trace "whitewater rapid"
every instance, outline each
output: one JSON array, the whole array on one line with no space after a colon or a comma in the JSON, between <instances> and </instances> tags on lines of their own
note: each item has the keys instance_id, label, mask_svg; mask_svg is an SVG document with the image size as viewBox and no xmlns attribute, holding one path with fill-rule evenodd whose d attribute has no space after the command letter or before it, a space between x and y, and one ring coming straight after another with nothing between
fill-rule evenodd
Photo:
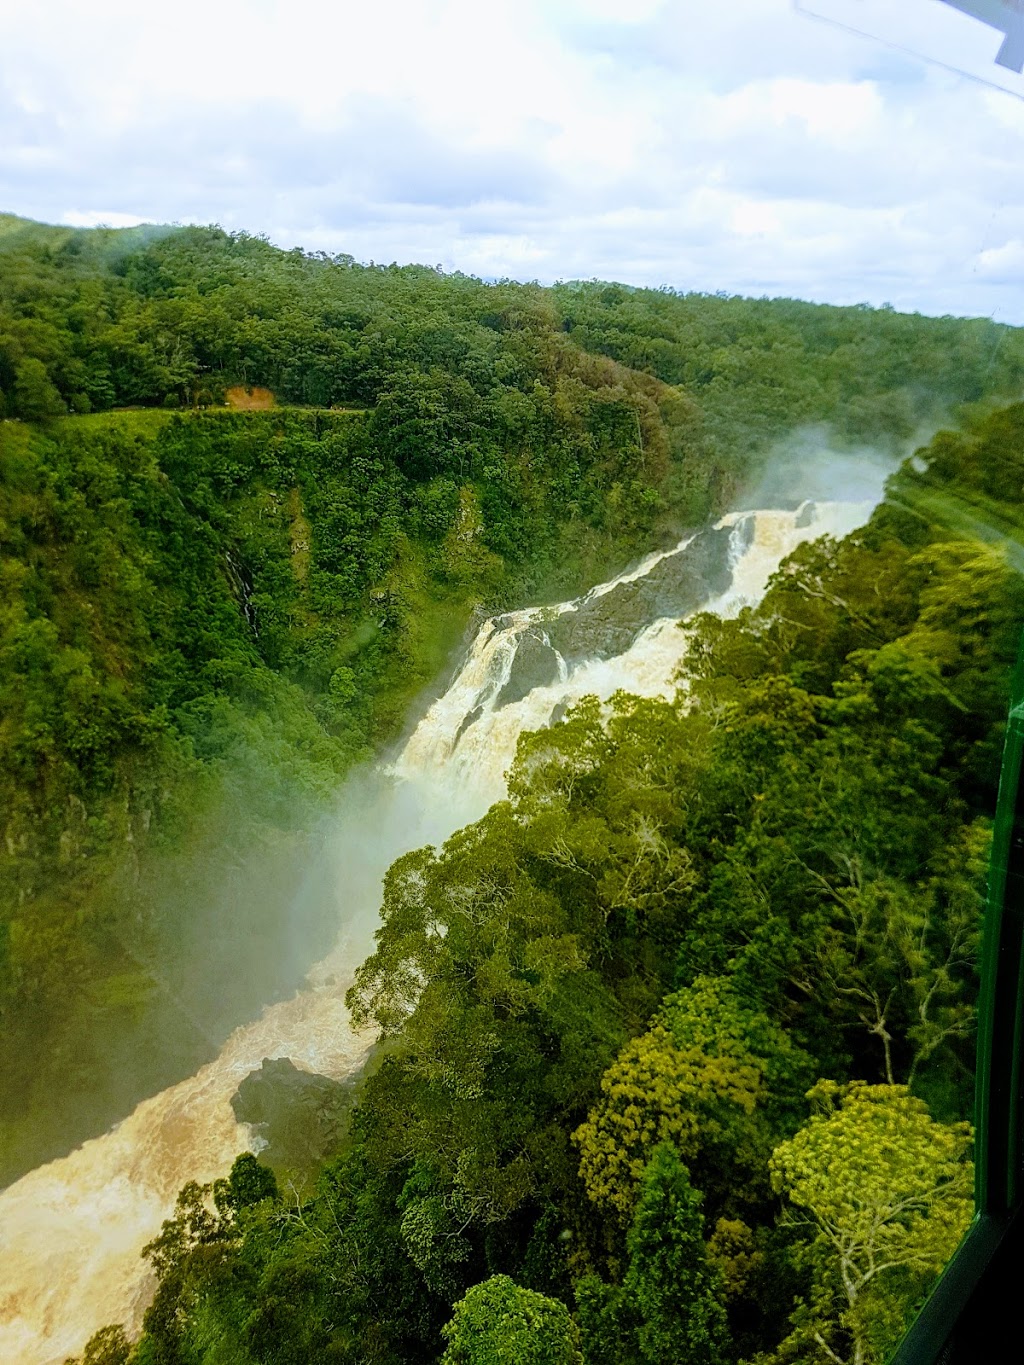
<instances>
[{"instance_id":1,"label":"whitewater rapid","mask_svg":"<svg viewBox=\"0 0 1024 1365\"><path fill-rule=\"evenodd\" d=\"M102 1325L118 1322L137 1333L154 1285L139 1252L172 1213L177 1192L188 1179L206 1182L226 1173L236 1155L254 1145L249 1128L236 1122L230 1101L239 1083L266 1058L288 1057L300 1068L342 1080L359 1069L374 1039L353 1029L342 999L356 967L372 947L383 874L395 857L412 848L441 841L502 797L519 733L555 722L566 707L589 693L608 700L619 689L649 696L672 696L688 638L678 624L699 609L729 616L761 598L771 574L798 544L823 535L844 536L868 519L876 499L808 504L798 509L733 513L570 603L520 610L483 622L450 686L428 709L393 762L364 783L358 800L347 800L330 848L342 932L329 958L312 969L304 990L233 1033L217 1058L190 1078L143 1102L115 1129L27 1175L0 1194L0 1361L5 1365L58 1365Z\"/></svg>"}]
</instances>

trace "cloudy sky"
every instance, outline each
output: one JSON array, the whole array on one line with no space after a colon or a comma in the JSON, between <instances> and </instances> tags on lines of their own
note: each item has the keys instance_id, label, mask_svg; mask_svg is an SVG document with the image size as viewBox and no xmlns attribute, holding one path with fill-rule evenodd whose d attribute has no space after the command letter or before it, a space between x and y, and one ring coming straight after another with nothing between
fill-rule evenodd
<instances>
[{"instance_id":1,"label":"cloudy sky","mask_svg":"<svg viewBox=\"0 0 1024 1365\"><path fill-rule=\"evenodd\" d=\"M807 17L788 0L182 0L158 7L133 0L0 0L0 210L61 223L210 222L266 234L276 243L350 253L363 261L421 261L492 277L539 279L598 277L678 288L776 294L1024 320L1024 101L947 68L990 69L1000 36L934 0L902 0L900 43L946 59L946 68ZM877 10L880 0L804 0L841 17Z\"/></svg>"}]
</instances>

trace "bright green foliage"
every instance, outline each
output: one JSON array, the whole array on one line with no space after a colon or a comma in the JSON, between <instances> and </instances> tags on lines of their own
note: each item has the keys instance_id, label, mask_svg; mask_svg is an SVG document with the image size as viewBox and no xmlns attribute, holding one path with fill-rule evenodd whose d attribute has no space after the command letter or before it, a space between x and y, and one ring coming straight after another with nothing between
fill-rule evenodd
<instances>
[{"instance_id":1,"label":"bright green foliage","mask_svg":"<svg viewBox=\"0 0 1024 1365\"><path fill-rule=\"evenodd\" d=\"M373 1019L388 1036L401 1035L401 1050L373 1080L372 1140L381 1154L420 1160L453 1190L452 1197L484 1223L506 1217L574 1160L566 1142L568 1117L585 1106L631 1021L641 1022L656 1003L658 988L672 961L663 943L673 909L692 885L688 858L668 836L678 812L667 776L692 759L678 751L635 769L648 737L676 727L675 711L667 705L621 698L605 731L597 705L583 704L561 727L525 741L511 785L513 798L449 841L441 853L423 849L398 860L387 877L377 951L361 968L349 999L357 1020ZM582 783L573 774L591 767L596 751L621 737L621 757Z\"/></svg>"},{"instance_id":2,"label":"bright green foliage","mask_svg":"<svg viewBox=\"0 0 1024 1365\"><path fill-rule=\"evenodd\" d=\"M688 1172L673 1144L664 1142L655 1147L643 1175L626 1243L629 1264L620 1287L603 1283L594 1275L583 1278L576 1290L587 1365L656 1365L669 1360L702 1365L720 1365L726 1341L726 1319L723 1303L724 1285L704 1241L702 1195L691 1185Z\"/></svg>"},{"instance_id":3,"label":"bright green foliage","mask_svg":"<svg viewBox=\"0 0 1024 1365\"><path fill-rule=\"evenodd\" d=\"M460 478L488 460L481 409L493 402L506 438L534 435L555 411L580 405L572 373L551 385L540 410L528 401L534 351L591 353L593 444L603 452L637 437L638 420L649 462L673 454L679 434L645 432L651 390L630 393L624 373L639 371L673 388L682 423L720 454L747 451L801 424L830 420L852 442L906 439L937 407L1020 393L1024 361L1020 332L985 320L931 319L883 310L816 306L793 300L753 300L575 282L550 290L443 275L430 267L359 267L349 257L279 251L260 238L205 228L74 231L7 219L0 243L0 390L11 396L19 366L36 359L63 402L80 412L83 399L96 411L118 405L210 402L230 383L268 384L284 401L325 406L381 401L380 438L411 475L451 468ZM676 470L691 495L708 500L707 478L691 466ZM627 502L643 480L628 476L617 485Z\"/></svg>"},{"instance_id":4,"label":"bright green foliage","mask_svg":"<svg viewBox=\"0 0 1024 1365\"><path fill-rule=\"evenodd\" d=\"M362 725L326 728L316 713L316 684L300 666L300 646L314 624L308 615L274 640L273 613L247 620L242 565L253 597L287 604L297 596L281 514L249 519L251 503L270 500L258 490L211 519L185 505L202 494L205 455L230 453L247 436L244 421L131 417L60 423L42 433L11 422L0 429L0 710L0 814L6 834L0 858L0 1009L13 1046L3 1051L2 1121L28 1118L12 1166L109 1121L138 1093L206 1053L210 1040L306 968L303 934L322 935L313 923L291 925L279 950L269 951L282 903L291 903L316 844L315 825L349 763L366 751L374 718L368 705ZM283 423L280 443L293 465L277 475L288 487L310 448L300 423ZM240 902L248 906L248 937L266 950L241 971L231 923ZM56 1133L34 1120L58 1084L64 1103L50 1107Z\"/></svg>"},{"instance_id":5,"label":"bright green foliage","mask_svg":"<svg viewBox=\"0 0 1024 1365\"><path fill-rule=\"evenodd\" d=\"M971 1137L967 1124L942 1125L931 1118L926 1105L901 1086L872 1086L856 1080L845 1087L823 1081L809 1094L817 1109L807 1126L775 1151L771 1163L773 1186L789 1199L791 1224L806 1228L811 1239L808 1254L813 1270L812 1310L819 1322L798 1324L799 1337L813 1342L814 1357L847 1359L854 1365L884 1360L904 1326L901 1316L887 1311L894 1298L897 1304L941 1272L973 1217L972 1167L966 1156Z\"/></svg>"},{"instance_id":6,"label":"bright green foliage","mask_svg":"<svg viewBox=\"0 0 1024 1365\"><path fill-rule=\"evenodd\" d=\"M1020 581L997 553L944 540L940 531L924 548L922 522L884 506L866 529L841 544L802 548L784 568L754 620L710 625L693 659L700 675L694 690L703 713L721 718L723 734L716 770L721 810L745 811L705 885L696 921L680 957L684 976L714 959L732 963L749 991L796 1012L802 1036L823 1061L840 1028L844 1045L830 1069L848 1066L898 1081L919 1076L923 1062L967 1060L972 975L980 916L987 829L971 817L991 809L1006 688L1024 607ZM937 622L941 615L944 642L938 659L930 659L921 621Z\"/></svg>"},{"instance_id":7,"label":"bright green foliage","mask_svg":"<svg viewBox=\"0 0 1024 1365\"><path fill-rule=\"evenodd\" d=\"M575 1286L576 1308L580 1329L585 1365L639 1365L640 1358L637 1334L638 1323L635 1308L620 1286L604 1282L594 1273L583 1276Z\"/></svg>"},{"instance_id":8,"label":"bright green foliage","mask_svg":"<svg viewBox=\"0 0 1024 1365\"><path fill-rule=\"evenodd\" d=\"M755 439L767 424L784 433L799 421L819 421L824 409L850 439L872 445L893 431L912 438L924 391L933 386L953 403L972 403L982 397L995 372L1005 365L1007 377L1020 375L1019 333L980 320L951 320L964 366L960 370L937 333L919 330L914 319L891 310L874 311L865 306L809 308L801 301L707 297L637 289L615 284L572 282L555 290L574 338L588 348L654 374L698 398L704 423L717 440ZM1011 381L1002 392L1016 394Z\"/></svg>"},{"instance_id":9,"label":"bright green foliage","mask_svg":"<svg viewBox=\"0 0 1024 1365\"><path fill-rule=\"evenodd\" d=\"M612 1207L626 1222L632 1217L641 1179L659 1145L670 1141L690 1164L701 1151L716 1150L719 1164L725 1152L744 1151L745 1160L755 1162L754 1179L758 1177L756 1108L770 1095L775 1105L798 1085L803 1067L787 1036L767 1019L745 1008L728 980L700 977L690 987L668 997L646 1033L628 1043L601 1079L601 1100L573 1137L580 1148L580 1172L592 1201Z\"/></svg>"},{"instance_id":10,"label":"bright green foliage","mask_svg":"<svg viewBox=\"0 0 1024 1365\"><path fill-rule=\"evenodd\" d=\"M688 1173L674 1148L666 1143L655 1148L643 1178L636 1209L627 1240L630 1265L622 1285L639 1318L638 1335L641 1357L646 1365L672 1360L700 1365L719 1365L725 1336L725 1315L721 1303L722 1285L706 1254L700 1193L691 1186Z\"/></svg>"},{"instance_id":11,"label":"bright green foliage","mask_svg":"<svg viewBox=\"0 0 1024 1365\"><path fill-rule=\"evenodd\" d=\"M19 363L15 371L11 397L16 411L27 420L38 420L58 415L67 410L59 393L48 377L46 366L37 358L28 356Z\"/></svg>"},{"instance_id":12,"label":"bright green foliage","mask_svg":"<svg viewBox=\"0 0 1024 1365\"><path fill-rule=\"evenodd\" d=\"M578 1346L578 1332L564 1304L515 1284L507 1275L497 1275L472 1288L455 1306L454 1318L442 1329L448 1344L441 1365L584 1365Z\"/></svg>"},{"instance_id":13,"label":"bright green foliage","mask_svg":"<svg viewBox=\"0 0 1024 1365\"><path fill-rule=\"evenodd\" d=\"M236 1158L227 1181L216 1183L214 1191L216 1201L222 1212L238 1214L243 1210L257 1205L266 1199L275 1200L279 1197L277 1182L273 1171L258 1161L254 1154L246 1152Z\"/></svg>"}]
</instances>

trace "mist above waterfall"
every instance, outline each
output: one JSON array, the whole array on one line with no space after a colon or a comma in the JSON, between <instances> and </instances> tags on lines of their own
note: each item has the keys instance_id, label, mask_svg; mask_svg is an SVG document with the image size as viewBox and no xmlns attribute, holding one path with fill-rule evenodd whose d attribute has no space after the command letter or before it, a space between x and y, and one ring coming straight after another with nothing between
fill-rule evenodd
<instances>
[{"instance_id":1,"label":"mist above waterfall","mask_svg":"<svg viewBox=\"0 0 1024 1365\"><path fill-rule=\"evenodd\" d=\"M882 498L886 481L899 467L900 463L931 435L931 428L923 429L902 446L851 446L840 442L827 426L815 425L797 429L773 446L765 456L756 477L744 484L734 502L738 510L765 508L794 508L806 501L877 502Z\"/></svg>"}]
</instances>

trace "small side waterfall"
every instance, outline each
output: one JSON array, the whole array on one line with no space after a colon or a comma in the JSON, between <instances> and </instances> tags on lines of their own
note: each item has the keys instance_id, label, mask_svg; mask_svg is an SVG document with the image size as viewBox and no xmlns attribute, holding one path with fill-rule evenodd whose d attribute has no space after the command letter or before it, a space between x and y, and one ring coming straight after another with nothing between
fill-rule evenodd
<instances>
[{"instance_id":1,"label":"small side waterfall","mask_svg":"<svg viewBox=\"0 0 1024 1365\"><path fill-rule=\"evenodd\" d=\"M736 512L571 602L513 612L483 623L452 686L427 711L390 769L371 780L339 826L333 845L341 936L329 959L312 969L306 989L234 1032L217 1058L194 1076L144 1102L115 1129L20 1179L0 1195L0 1359L13 1365L58 1365L104 1323L121 1322L136 1331L153 1288L139 1251L171 1214L177 1192L187 1180L210 1181L252 1142L246 1126L236 1123L230 1101L241 1080L267 1057L289 1057L297 1066L341 1079L359 1068L373 1039L354 1032L343 1003L344 991L372 944L382 876L393 859L413 847L442 840L504 795L504 778L521 732L546 725L585 694L608 698L620 688L647 696L670 695L688 639L677 623L702 608L728 616L761 597L771 573L800 542L826 534L843 536L868 519L875 502L806 504L797 511Z\"/></svg>"}]
</instances>

